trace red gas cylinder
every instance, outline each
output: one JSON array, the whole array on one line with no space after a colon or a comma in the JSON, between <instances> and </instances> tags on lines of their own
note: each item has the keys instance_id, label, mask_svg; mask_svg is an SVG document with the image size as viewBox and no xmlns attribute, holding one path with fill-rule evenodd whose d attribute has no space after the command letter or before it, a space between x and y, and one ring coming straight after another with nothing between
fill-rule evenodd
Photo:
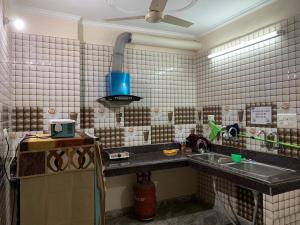
<instances>
[{"instance_id":1,"label":"red gas cylinder","mask_svg":"<svg viewBox=\"0 0 300 225\"><path fill-rule=\"evenodd\" d=\"M153 219L156 213L156 190L155 185L151 180L150 175L151 177L151 172L144 172L142 173L137 173L137 183L134 187L134 195L135 205L134 204L135 211L136 218L142 221L148 221Z\"/></svg>"}]
</instances>

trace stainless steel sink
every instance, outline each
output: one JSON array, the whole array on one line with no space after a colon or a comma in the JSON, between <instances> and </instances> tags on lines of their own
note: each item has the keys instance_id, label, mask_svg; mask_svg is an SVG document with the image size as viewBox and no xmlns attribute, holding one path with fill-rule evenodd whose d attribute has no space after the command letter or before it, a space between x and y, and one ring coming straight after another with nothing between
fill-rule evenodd
<instances>
[{"instance_id":1,"label":"stainless steel sink","mask_svg":"<svg viewBox=\"0 0 300 225\"><path fill-rule=\"evenodd\" d=\"M275 166L262 163L254 162L256 161L246 160L248 161L243 161L240 163L229 163L225 165L225 166L241 171L258 176L265 177L270 177L284 174L294 172L296 171L289 169Z\"/></svg>"},{"instance_id":2,"label":"stainless steel sink","mask_svg":"<svg viewBox=\"0 0 300 225\"><path fill-rule=\"evenodd\" d=\"M213 163L222 164L231 162L231 161L230 157L225 155L214 153L202 153L204 154L200 154L190 155L189 157L195 160L207 161L211 163Z\"/></svg>"},{"instance_id":3,"label":"stainless steel sink","mask_svg":"<svg viewBox=\"0 0 300 225\"><path fill-rule=\"evenodd\" d=\"M226 170L232 170L242 174L247 174L248 176L252 176L259 179L267 180L272 177L274 176L281 175L297 171L293 170L276 166L265 164L250 160L245 160L239 163L233 162L231 161L231 157L226 155L219 154L211 152L212 153L208 153L189 155L190 158L197 161L202 161L207 162L212 164L216 164L222 166L219 168L222 168Z\"/></svg>"}]
</instances>

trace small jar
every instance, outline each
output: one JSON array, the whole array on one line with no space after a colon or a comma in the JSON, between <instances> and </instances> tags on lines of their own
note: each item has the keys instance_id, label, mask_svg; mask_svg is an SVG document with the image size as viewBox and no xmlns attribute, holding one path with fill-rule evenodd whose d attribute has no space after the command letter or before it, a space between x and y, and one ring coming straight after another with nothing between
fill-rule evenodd
<instances>
[{"instance_id":1,"label":"small jar","mask_svg":"<svg viewBox=\"0 0 300 225\"><path fill-rule=\"evenodd\" d=\"M181 143L181 148L180 149L181 155L186 155L186 143Z\"/></svg>"}]
</instances>

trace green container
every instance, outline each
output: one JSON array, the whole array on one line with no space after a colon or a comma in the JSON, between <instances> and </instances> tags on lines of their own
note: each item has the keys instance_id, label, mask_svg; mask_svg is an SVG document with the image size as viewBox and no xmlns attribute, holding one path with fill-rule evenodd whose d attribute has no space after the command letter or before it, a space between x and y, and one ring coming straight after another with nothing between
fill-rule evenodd
<instances>
[{"instance_id":1,"label":"green container","mask_svg":"<svg viewBox=\"0 0 300 225\"><path fill-rule=\"evenodd\" d=\"M241 155L237 154L231 154L231 158L233 162L240 163L242 158Z\"/></svg>"},{"instance_id":2,"label":"green container","mask_svg":"<svg viewBox=\"0 0 300 225\"><path fill-rule=\"evenodd\" d=\"M54 119L49 121L51 137L54 138L67 138L74 137L75 135L75 122L74 120L66 119Z\"/></svg>"}]
</instances>

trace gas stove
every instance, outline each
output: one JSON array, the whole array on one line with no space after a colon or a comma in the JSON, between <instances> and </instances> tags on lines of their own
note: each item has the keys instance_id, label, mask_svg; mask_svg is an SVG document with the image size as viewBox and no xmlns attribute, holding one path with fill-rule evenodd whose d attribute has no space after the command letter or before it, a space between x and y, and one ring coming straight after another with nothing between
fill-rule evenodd
<instances>
[{"instance_id":1,"label":"gas stove","mask_svg":"<svg viewBox=\"0 0 300 225\"><path fill-rule=\"evenodd\" d=\"M126 151L114 150L116 151L105 151L105 153L108 159L111 160L126 159L128 159L130 157L130 153Z\"/></svg>"}]
</instances>

